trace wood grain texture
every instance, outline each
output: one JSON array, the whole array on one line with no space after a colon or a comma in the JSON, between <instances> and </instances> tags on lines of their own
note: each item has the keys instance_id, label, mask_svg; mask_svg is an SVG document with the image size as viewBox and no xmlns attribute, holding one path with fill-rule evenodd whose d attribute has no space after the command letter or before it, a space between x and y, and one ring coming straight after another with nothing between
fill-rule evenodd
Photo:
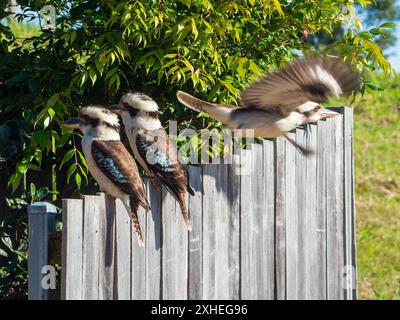
<instances>
[{"instance_id":1,"label":"wood grain texture","mask_svg":"<svg viewBox=\"0 0 400 320\"><path fill-rule=\"evenodd\" d=\"M286 227L286 283L287 299L300 299L302 287L301 285L303 274L300 274L300 260L301 262L300 247L301 235L299 227L299 215L297 200L297 174L300 173L299 166L303 169L304 162L304 158L291 143L286 143L285 156L286 156L285 169L285 197L292 200L286 200L285 203ZM293 133L288 133L289 137L296 140L296 135ZM296 164L296 160L299 165Z\"/></svg>"},{"instance_id":2,"label":"wood grain texture","mask_svg":"<svg viewBox=\"0 0 400 320\"><path fill-rule=\"evenodd\" d=\"M151 300L156 300L161 299L161 240L161 223L162 206L161 187L155 187L147 180L146 187L147 193L151 208L151 213L149 212L146 216L147 222L146 233L145 237L146 241L145 245L146 251L146 299Z\"/></svg>"},{"instance_id":3,"label":"wood grain texture","mask_svg":"<svg viewBox=\"0 0 400 320\"><path fill-rule=\"evenodd\" d=\"M274 294L273 289L273 283L271 283L268 273L268 253L266 249L267 244L265 238L268 231L267 226L267 219L266 208L268 205L266 201L266 194L264 168L263 148L261 144L253 144L251 151L251 172L250 191L251 201L248 203L243 203L243 208L247 207L251 207L251 213L246 220L242 219L242 226L249 224L247 228L251 231L247 234L243 234L243 238L247 236L250 244L250 248L248 258L250 260L249 281L247 285L249 288L250 299L272 299Z\"/></svg>"},{"instance_id":4,"label":"wood grain texture","mask_svg":"<svg viewBox=\"0 0 400 320\"><path fill-rule=\"evenodd\" d=\"M252 227L251 222L252 220L253 208L251 204L252 200L251 189L252 158L252 154L250 150L241 150L240 154L241 160L241 181L240 194L241 204L240 227L241 239L240 237L241 245L241 299L251 299L254 289L254 285L251 283L253 275L252 262Z\"/></svg>"},{"instance_id":5,"label":"wood grain texture","mask_svg":"<svg viewBox=\"0 0 400 320\"><path fill-rule=\"evenodd\" d=\"M100 247L99 258L100 256L99 265L99 300L112 300L114 292L113 288L114 282L114 264L115 242L115 201L103 193L99 193L99 237Z\"/></svg>"},{"instance_id":6,"label":"wood grain texture","mask_svg":"<svg viewBox=\"0 0 400 320\"><path fill-rule=\"evenodd\" d=\"M215 263L215 222L215 217L218 213L216 209L217 195L216 184L217 170L217 166L208 164L203 166L203 188L204 192L203 201L203 260L202 268L203 280L203 299L215 299L216 295L215 290L215 272L216 268Z\"/></svg>"},{"instance_id":7,"label":"wood grain texture","mask_svg":"<svg viewBox=\"0 0 400 320\"><path fill-rule=\"evenodd\" d=\"M116 200L116 215L115 219L116 223L116 255L115 268L116 288L114 288L114 294L117 300L131 300L131 234L134 233L132 230L131 220L124 206L120 200Z\"/></svg>"},{"instance_id":8,"label":"wood grain texture","mask_svg":"<svg viewBox=\"0 0 400 320\"><path fill-rule=\"evenodd\" d=\"M162 231L163 239L162 244L163 248L162 253L162 298L166 300L187 299L187 285L188 277L187 273L188 267L188 233L179 206L174 199L163 186L162 193L163 200L162 204L163 208L162 215Z\"/></svg>"},{"instance_id":9,"label":"wood grain texture","mask_svg":"<svg viewBox=\"0 0 400 320\"><path fill-rule=\"evenodd\" d=\"M353 109L350 107L346 107L342 109L344 117L344 186L344 202L345 246L345 257L343 273L345 278L344 282L345 298L348 300L352 300L356 299L357 295L356 251L355 244L355 237L354 233L355 225L355 214L354 191L354 170L353 147Z\"/></svg>"},{"instance_id":10,"label":"wood grain texture","mask_svg":"<svg viewBox=\"0 0 400 320\"><path fill-rule=\"evenodd\" d=\"M262 250L264 257L264 266L262 272L266 272L265 286L265 299L274 299L275 290L274 273L274 266L275 262L274 251L274 230L275 208L275 184L274 177L275 173L274 152L274 143L270 140L264 140L263 143L263 162L262 160L264 174L263 179L264 189L264 198L265 204L263 208L262 218L263 216L262 225L263 234L262 237Z\"/></svg>"},{"instance_id":11,"label":"wood grain texture","mask_svg":"<svg viewBox=\"0 0 400 320\"><path fill-rule=\"evenodd\" d=\"M63 225L62 234L62 263L61 300L79 300L83 299L83 276L82 272L83 268L83 254L82 250L83 238L83 201L80 199L63 199L62 204L63 213L62 218Z\"/></svg>"},{"instance_id":12,"label":"wood grain texture","mask_svg":"<svg viewBox=\"0 0 400 320\"><path fill-rule=\"evenodd\" d=\"M203 298L203 289L202 285L203 277L202 263L203 259L203 246L202 227L203 206L202 202L203 198L202 177L202 167L190 166L188 168L190 186L195 190L195 195L190 197L189 198L189 213L193 229L189 234L189 244L188 261L189 265L188 292L188 298L192 300L198 300Z\"/></svg>"},{"instance_id":13,"label":"wood grain texture","mask_svg":"<svg viewBox=\"0 0 400 320\"><path fill-rule=\"evenodd\" d=\"M229 247L229 220L230 212L227 194L228 186L228 165L222 164L217 166L217 171L218 173L216 183L216 191L217 198L215 214L215 256L215 264L216 268L215 273L215 299L229 299Z\"/></svg>"},{"instance_id":14,"label":"wood grain texture","mask_svg":"<svg viewBox=\"0 0 400 320\"><path fill-rule=\"evenodd\" d=\"M131 300L146 300L146 247L148 246L147 241L142 248L138 242L137 237L134 231L132 229L131 236L131 277ZM139 205L138 215L142 233L146 232L147 226L147 219L146 215L151 213L146 213L144 209ZM144 180L145 186L148 182L148 179ZM144 238L146 242L146 234L143 234Z\"/></svg>"},{"instance_id":15,"label":"wood grain texture","mask_svg":"<svg viewBox=\"0 0 400 320\"><path fill-rule=\"evenodd\" d=\"M306 280L306 299L314 300L319 298L317 294L318 282L318 277L320 276L317 272L318 253L317 248L318 235L317 224L317 202L319 201L316 196L317 192L316 186L317 175L316 146L317 128L315 124L308 124L305 129L305 133L306 147L311 150L314 150L314 154L307 156L305 160L306 170L306 177L304 193L299 196L303 196L305 200L305 246L304 248L306 260L305 270Z\"/></svg>"},{"instance_id":16,"label":"wood grain texture","mask_svg":"<svg viewBox=\"0 0 400 320\"><path fill-rule=\"evenodd\" d=\"M99 277L100 255L99 245L100 241L100 197L96 196L83 196L84 215L83 218L84 221L83 226L83 266L82 270L83 274L83 300L95 300L99 299Z\"/></svg>"},{"instance_id":17,"label":"wood grain texture","mask_svg":"<svg viewBox=\"0 0 400 320\"><path fill-rule=\"evenodd\" d=\"M286 202L287 204L286 193L286 147L287 141L282 137L275 139L275 168L276 172L275 183L275 247L275 299L279 300L283 300L287 298L286 291Z\"/></svg>"},{"instance_id":18,"label":"wood grain texture","mask_svg":"<svg viewBox=\"0 0 400 320\"><path fill-rule=\"evenodd\" d=\"M344 259L345 238L344 233L344 194L344 141L343 131L344 121L344 117L340 115L334 118L335 122L334 128L335 132L335 153L336 157L335 164L335 171L334 178L335 176L336 198L335 196L336 204L336 225L337 267L337 279L336 284L339 291L338 299L344 299L343 280L343 272L345 264Z\"/></svg>"},{"instance_id":19,"label":"wood grain texture","mask_svg":"<svg viewBox=\"0 0 400 320\"><path fill-rule=\"evenodd\" d=\"M343 299L342 279L343 257L343 220L342 216L343 212L343 140L342 132L343 128L343 115L337 116L326 120L327 141L326 146L326 167L327 196L326 200L327 212L326 220L327 232L326 238L327 246L326 252L327 266L327 299L332 300L336 300Z\"/></svg>"},{"instance_id":20,"label":"wood grain texture","mask_svg":"<svg viewBox=\"0 0 400 320\"><path fill-rule=\"evenodd\" d=\"M306 197L307 189L307 157L296 150L296 165L295 163L296 184L295 197L297 205L297 241L296 239L297 245L297 292L296 299L307 299L307 277L306 273L307 265L306 247L307 217ZM304 129L296 129L296 142L302 146L307 147L307 138Z\"/></svg>"},{"instance_id":21,"label":"wood grain texture","mask_svg":"<svg viewBox=\"0 0 400 320\"><path fill-rule=\"evenodd\" d=\"M327 166L326 162L327 156L327 143L328 139L327 134L327 125L326 121L319 121L317 127L317 145L316 149L317 165L316 191L317 207L316 216L317 238L317 255L316 266L317 282L316 295L318 299L327 300L327 264L326 255L327 246L326 242L327 238L327 193Z\"/></svg>"},{"instance_id":22,"label":"wood grain texture","mask_svg":"<svg viewBox=\"0 0 400 320\"><path fill-rule=\"evenodd\" d=\"M228 299L229 295L229 247L228 243L229 239L228 229L229 219L228 207L226 199L227 181L227 165L223 164L220 165L211 164L203 166L203 185L204 183L203 207L203 299Z\"/></svg>"},{"instance_id":23,"label":"wood grain texture","mask_svg":"<svg viewBox=\"0 0 400 320\"><path fill-rule=\"evenodd\" d=\"M240 188L241 184L240 179L241 179L240 172L240 157L235 153L230 160L233 164L228 165L228 186L227 195L229 218L228 232L229 232L228 238L229 251L228 255L229 281L229 300L235 300L240 299L240 215L241 211L240 202Z\"/></svg>"}]
</instances>

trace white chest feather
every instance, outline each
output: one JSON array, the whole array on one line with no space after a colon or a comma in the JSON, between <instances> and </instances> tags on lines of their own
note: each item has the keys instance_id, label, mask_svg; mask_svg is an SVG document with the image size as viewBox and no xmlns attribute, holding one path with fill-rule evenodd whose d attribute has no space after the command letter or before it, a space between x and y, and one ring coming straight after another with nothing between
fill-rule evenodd
<instances>
[{"instance_id":1,"label":"white chest feather","mask_svg":"<svg viewBox=\"0 0 400 320\"><path fill-rule=\"evenodd\" d=\"M280 114L267 112L260 110L250 110L247 112L243 112L239 114L234 119L235 124L235 128L248 129L254 129L254 136L260 137L271 138L277 137L282 135L294 129L302 124L304 119L303 115L297 112L293 112L287 117L282 117Z\"/></svg>"},{"instance_id":2,"label":"white chest feather","mask_svg":"<svg viewBox=\"0 0 400 320\"><path fill-rule=\"evenodd\" d=\"M142 157L138 150L136 141L136 137L139 130L131 127L130 128L126 128L126 133L128 137L129 143L134 154L135 159L137 160L149 176L153 175L149 169L148 168L146 163L146 159L142 158Z\"/></svg>"}]
</instances>

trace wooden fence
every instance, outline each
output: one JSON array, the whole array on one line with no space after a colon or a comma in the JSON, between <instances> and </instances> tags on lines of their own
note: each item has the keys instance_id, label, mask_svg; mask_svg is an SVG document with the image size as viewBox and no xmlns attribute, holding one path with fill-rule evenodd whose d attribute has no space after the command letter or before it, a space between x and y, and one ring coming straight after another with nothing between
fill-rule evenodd
<instances>
[{"instance_id":1,"label":"wooden fence","mask_svg":"<svg viewBox=\"0 0 400 320\"><path fill-rule=\"evenodd\" d=\"M314 155L305 157L283 138L263 140L262 144L254 144L234 158L233 164L209 164L189 167L190 182L196 192L195 196L187 198L193 229L192 233L187 233L178 205L165 189L155 189L145 180L152 211L148 215L140 210L140 221L145 237L145 248L138 246L128 215L120 201L111 201L103 194L63 200L63 214L62 299L356 299L356 270L354 208L353 141L353 112L350 107L337 108L341 115L296 130L289 135L300 144L316 151Z\"/></svg>"}]
</instances>

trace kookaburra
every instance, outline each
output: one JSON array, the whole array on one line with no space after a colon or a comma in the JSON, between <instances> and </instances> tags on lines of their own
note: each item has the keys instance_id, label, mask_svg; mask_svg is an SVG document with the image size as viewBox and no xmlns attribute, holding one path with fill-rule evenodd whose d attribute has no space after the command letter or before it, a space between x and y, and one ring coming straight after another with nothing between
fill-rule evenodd
<instances>
[{"instance_id":1,"label":"kookaburra","mask_svg":"<svg viewBox=\"0 0 400 320\"><path fill-rule=\"evenodd\" d=\"M221 104L213 104L198 99L182 91L177 91L177 97L180 102L193 110L210 114L230 129L254 129L254 136L270 138L284 136L300 150L306 151L286 135L290 131L301 125L313 122L326 118L336 116L337 113L320 106L331 97L336 97L357 90L360 82L358 72L353 71L349 65L337 58L331 58L320 56L311 58L298 59L284 68L265 76L251 85L241 93L241 101L242 109Z\"/></svg>"},{"instance_id":2,"label":"kookaburra","mask_svg":"<svg viewBox=\"0 0 400 320\"><path fill-rule=\"evenodd\" d=\"M120 128L119 119L117 115L100 106L90 106L81 109L79 113L78 119L69 120L64 123L66 127L74 129L79 129L83 132L82 145L83 152L90 172L99 185L101 191L105 192L111 196L121 200L131 218L136 235L140 245L143 246L144 243L137 212L140 204L146 211L150 210L150 206L146 197L144 185L139 174L137 166L135 161L120 140Z\"/></svg>"},{"instance_id":3,"label":"kookaburra","mask_svg":"<svg viewBox=\"0 0 400 320\"><path fill-rule=\"evenodd\" d=\"M153 99L141 93L126 93L120 100L119 104L112 106L111 110L121 116L130 145L136 159L141 165L152 179L164 185L171 194L179 203L184 220L189 231L192 229L188 211L185 201L186 190L190 195L194 195L194 191L189 185L187 169L179 160L177 150L162 126L158 116L158 105Z\"/></svg>"}]
</instances>

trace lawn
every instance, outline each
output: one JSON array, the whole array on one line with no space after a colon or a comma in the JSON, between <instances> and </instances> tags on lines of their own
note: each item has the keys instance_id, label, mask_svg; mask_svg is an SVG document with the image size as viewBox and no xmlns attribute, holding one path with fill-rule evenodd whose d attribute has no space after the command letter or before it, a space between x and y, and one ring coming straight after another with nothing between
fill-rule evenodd
<instances>
[{"instance_id":1,"label":"lawn","mask_svg":"<svg viewBox=\"0 0 400 320\"><path fill-rule=\"evenodd\" d=\"M375 82L379 84L383 91L368 93L354 103L355 111L355 159L356 193L357 247L359 282L359 299L400 299L400 77L392 78L379 74L371 76Z\"/></svg>"}]
</instances>

